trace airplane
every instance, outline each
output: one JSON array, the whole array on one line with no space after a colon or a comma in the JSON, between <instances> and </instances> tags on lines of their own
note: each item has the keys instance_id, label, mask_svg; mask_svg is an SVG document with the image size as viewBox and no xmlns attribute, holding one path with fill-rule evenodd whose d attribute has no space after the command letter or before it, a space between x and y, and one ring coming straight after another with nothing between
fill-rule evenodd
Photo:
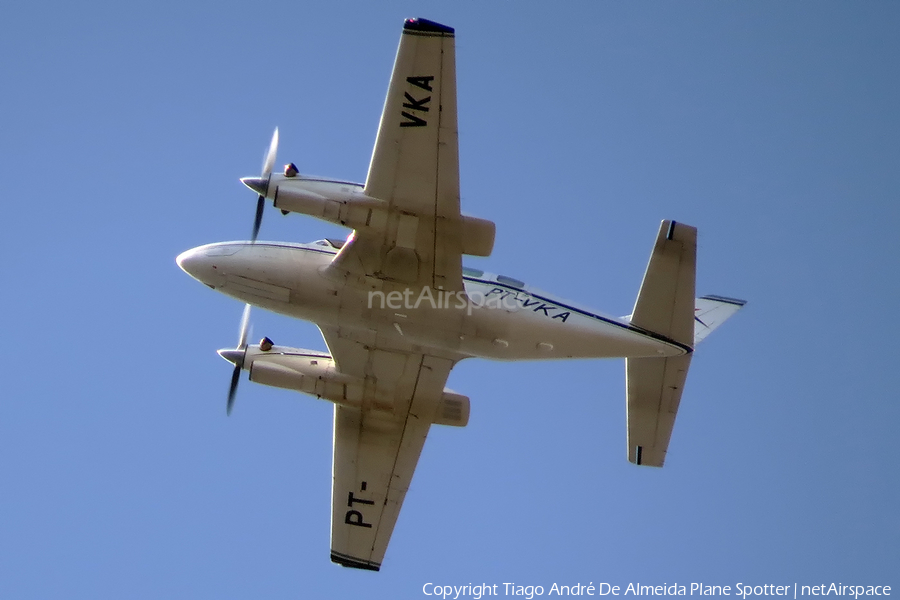
<instances>
[{"instance_id":1,"label":"airplane","mask_svg":"<svg viewBox=\"0 0 900 600\"><path fill-rule=\"evenodd\" d=\"M245 302L237 348L219 350L219 354L234 365L226 412L231 413L241 372L248 371L250 381L309 394L334 403L331 560L343 566L378 572L431 424L465 427L470 415L470 398L445 388L451 369L462 359L527 360L625 357L627 384L627 457L634 465L663 466L694 346L743 306L745 301L715 295L695 298L696 228L670 220L662 221L631 316L614 318L545 293L511 277L462 266L462 255L490 256L494 243L495 223L460 213L454 29L419 17L405 21L365 184L303 176L292 162L280 174L273 171L279 136L276 128L260 176L240 179L258 195L251 240L206 244L178 255L179 268L212 289ZM306 244L257 241L266 199L283 212L309 215L353 230L346 240L325 239ZM247 341L250 305L315 323L320 329L329 352L276 345L267 337L252 345Z\"/></svg>"}]
</instances>

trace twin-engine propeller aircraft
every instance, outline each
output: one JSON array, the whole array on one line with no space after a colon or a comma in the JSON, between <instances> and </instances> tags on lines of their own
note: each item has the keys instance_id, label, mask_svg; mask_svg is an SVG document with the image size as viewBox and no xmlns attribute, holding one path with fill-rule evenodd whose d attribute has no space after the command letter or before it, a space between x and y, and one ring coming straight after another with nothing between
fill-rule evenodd
<instances>
[{"instance_id":1,"label":"twin-engine propeller aircraft","mask_svg":"<svg viewBox=\"0 0 900 600\"><path fill-rule=\"evenodd\" d=\"M490 256L494 240L495 223L460 214L454 43L454 29L423 19L406 20L365 185L303 176L292 163L281 173L273 173L278 138L275 132L260 176L240 180L259 195L251 241L215 243L188 250L176 259L181 269L215 290L246 302L237 348L218 351L235 366L226 408L230 415L241 370L249 371L250 381L311 394L334 403L334 428L331 560L341 565L378 571L431 424L465 426L469 418L469 399L444 387L455 363L469 356L503 360L624 357L627 363L627 458L635 464L662 467L694 346L739 309L745 302L718 296L694 297L696 228L672 221L662 222L632 315L622 318L605 316L538 291L516 279L462 267L462 255ZM347 241L321 240L308 244L256 242L266 198L280 211L306 214L353 229ZM316 323L329 349L327 353L275 345L268 337L252 347L247 340L250 304Z\"/></svg>"}]
</instances>

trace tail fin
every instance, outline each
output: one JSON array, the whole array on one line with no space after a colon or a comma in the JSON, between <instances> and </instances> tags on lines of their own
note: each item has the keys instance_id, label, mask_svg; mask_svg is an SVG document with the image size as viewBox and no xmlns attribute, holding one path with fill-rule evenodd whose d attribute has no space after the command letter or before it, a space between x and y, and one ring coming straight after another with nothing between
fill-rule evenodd
<instances>
[{"instance_id":1,"label":"tail fin","mask_svg":"<svg viewBox=\"0 0 900 600\"><path fill-rule=\"evenodd\" d=\"M696 228L673 221L663 221L630 319L632 324L655 333L660 334L689 347L693 347L694 335L694 310L696 247L697 232Z\"/></svg>"},{"instance_id":2,"label":"tail fin","mask_svg":"<svg viewBox=\"0 0 900 600\"><path fill-rule=\"evenodd\" d=\"M632 324L668 338L690 348L694 342L694 302L697 230L693 227L671 221L663 221L641 286L631 319ZM636 464L662 467L691 359L689 354L665 358L626 358L628 460Z\"/></svg>"}]
</instances>

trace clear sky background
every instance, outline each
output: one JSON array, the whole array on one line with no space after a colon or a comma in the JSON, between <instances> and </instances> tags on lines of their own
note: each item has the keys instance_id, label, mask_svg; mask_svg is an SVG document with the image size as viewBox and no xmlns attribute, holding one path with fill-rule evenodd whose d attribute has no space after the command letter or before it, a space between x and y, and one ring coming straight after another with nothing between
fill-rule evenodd
<instances>
[{"instance_id":1,"label":"clear sky background","mask_svg":"<svg viewBox=\"0 0 900 600\"><path fill-rule=\"evenodd\" d=\"M0 174L3 184L2 301L5 347L0 388L0 598L418 598L423 584L675 583L887 584L900 594L900 454L898 450L900 329L900 6L895 2L327 2L7 2L0 11ZM231 368L214 351L235 344L242 306L182 274L173 258L191 246L249 236L256 198L237 178L258 173L272 129L281 127L280 164L293 160L303 172L363 182L404 17L426 17L456 27L463 210L498 223L494 255L466 264L508 275L611 314L630 314L660 219L673 218L699 227L698 291L748 299L749 304L696 351L665 469L640 469L626 462L623 361L504 363L463 361L448 384L473 400L469 427L432 429L380 574L348 570L329 563L332 409L325 401L243 382L232 418L224 416ZM346 232L317 220L267 211L260 238L306 242ZM254 333L287 345L325 349L314 326L255 311Z\"/></svg>"}]
</instances>

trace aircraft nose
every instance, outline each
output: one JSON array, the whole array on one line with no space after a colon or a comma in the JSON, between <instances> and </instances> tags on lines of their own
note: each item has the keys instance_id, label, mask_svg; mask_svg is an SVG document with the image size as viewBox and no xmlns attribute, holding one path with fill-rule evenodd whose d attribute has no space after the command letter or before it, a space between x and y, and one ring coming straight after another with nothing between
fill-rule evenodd
<instances>
[{"instance_id":1,"label":"aircraft nose","mask_svg":"<svg viewBox=\"0 0 900 600\"><path fill-rule=\"evenodd\" d=\"M188 274L195 278L198 278L197 274L201 266L202 258L201 254L196 248L185 251L176 257L176 262L179 267Z\"/></svg>"},{"instance_id":2,"label":"aircraft nose","mask_svg":"<svg viewBox=\"0 0 900 600\"><path fill-rule=\"evenodd\" d=\"M209 286L214 288L221 284L221 277L216 265L217 259L221 261L221 257L215 255L215 251L211 252L209 246L202 246L185 251L176 257L176 262L181 269L193 278Z\"/></svg>"}]
</instances>

